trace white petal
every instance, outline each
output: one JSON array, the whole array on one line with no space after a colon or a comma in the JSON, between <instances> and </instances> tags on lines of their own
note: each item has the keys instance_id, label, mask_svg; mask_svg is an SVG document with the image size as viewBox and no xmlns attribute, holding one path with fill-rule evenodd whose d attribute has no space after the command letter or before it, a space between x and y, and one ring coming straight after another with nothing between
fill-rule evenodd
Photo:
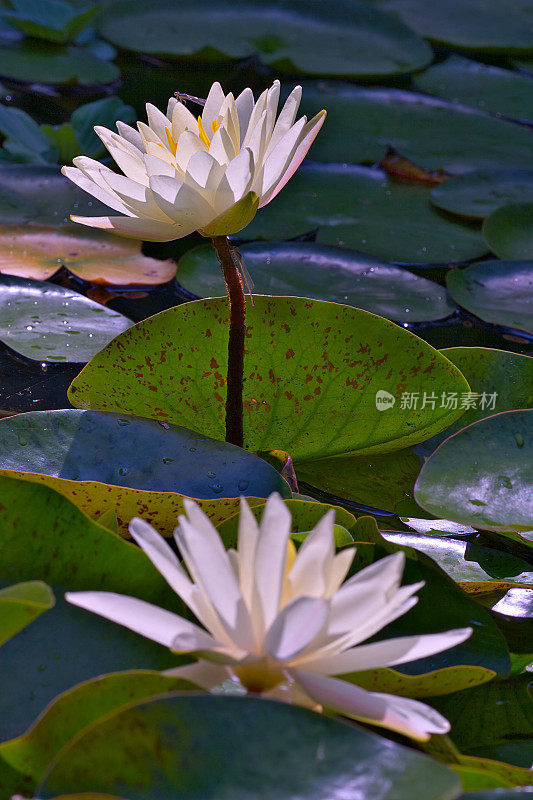
<instances>
[{"instance_id":1,"label":"white petal","mask_svg":"<svg viewBox=\"0 0 533 800\"><path fill-rule=\"evenodd\" d=\"M225 99L225 95L219 82L214 82L209 91L202 114L202 123L205 130L209 135L212 130L212 122L219 115L220 109Z\"/></svg>"},{"instance_id":2,"label":"white petal","mask_svg":"<svg viewBox=\"0 0 533 800\"><path fill-rule=\"evenodd\" d=\"M293 126L300 103L302 94L302 86L296 86L290 94L285 103L276 121L268 146L266 156L268 156L289 130Z\"/></svg>"},{"instance_id":3,"label":"white petal","mask_svg":"<svg viewBox=\"0 0 533 800\"><path fill-rule=\"evenodd\" d=\"M215 215L214 210L195 190L175 179L167 176L155 176L150 178L150 187L153 192L154 200L164 213L173 219L174 223L189 233L208 224Z\"/></svg>"},{"instance_id":4,"label":"white petal","mask_svg":"<svg viewBox=\"0 0 533 800\"><path fill-rule=\"evenodd\" d=\"M260 121L263 114L266 108L268 92L270 90L264 90L258 99L252 110L246 132L241 146L244 147L248 145L256 126Z\"/></svg>"},{"instance_id":5,"label":"white petal","mask_svg":"<svg viewBox=\"0 0 533 800\"><path fill-rule=\"evenodd\" d=\"M306 662L305 669L316 673L334 675L392 666L412 661L439 653L465 641L473 633L471 628L452 630L438 634L424 634L416 636L401 637L352 648L336 655L317 659L309 658Z\"/></svg>"},{"instance_id":6,"label":"white petal","mask_svg":"<svg viewBox=\"0 0 533 800\"><path fill-rule=\"evenodd\" d=\"M280 661L287 662L299 655L325 628L329 612L329 602L325 599L305 597L298 597L282 609L266 633L264 641L264 647L265 651Z\"/></svg>"},{"instance_id":7,"label":"white petal","mask_svg":"<svg viewBox=\"0 0 533 800\"><path fill-rule=\"evenodd\" d=\"M95 126L94 130L101 140L119 167L126 176L147 186L148 180L144 163L142 156L138 149L125 139L101 126Z\"/></svg>"},{"instance_id":8,"label":"white petal","mask_svg":"<svg viewBox=\"0 0 533 800\"><path fill-rule=\"evenodd\" d=\"M263 166L263 170L261 178L261 184L258 188L258 192L263 197L268 195L278 183L289 166L299 143L306 124L306 118L302 117L285 135L266 159Z\"/></svg>"},{"instance_id":9,"label":"white petal","mask_svg":"<svg viewBox=\"0 0 533 800\"><path fill-rule=\"evenodd\" d=\"M259 616L263 630L268 629L277 615L282 592L291 522L291 514L279 494L275 493L267 499L261 522L254 563L255 582L253 604L253 617Z\"/></svg>"},{"instance_id":10,"label":"white petal","mask_svg":"<svg viewBox=\"0 0 533 800\"><path fill-rule=\"evenodd\" d=\"M209 149L209 153L214 157L219 164L223 165L227 165L234 159L236 154L234 145L229 135L225 129L221 127L215 133L212 138Z\"/></svg>"},{"instance_id":11,"label":"white petal","mask_svg":"<svg viewBox=\"0 0 533 800\"><path fill-rule=\"evenodd\" d=\"M175 157L169 149L158 142L147 140L145 145L146 147L146 153L161 160L174 168L176 162Z\"/></svg>"},{"instance_id":12,"label":"white petal","mask_svg":"<svg viewBox=\"0 0 533 800\"><path fill-rule=\"evenodd\" d=\"M189 180L191 185L199 190L205 190L203 195L205 199L214 199L215 191L221 180L224 174L224 169L207 151L197 151L190 159L187 166L186 176Z\"/></svg>"},{"instance_id":13,"label":"white petal","mask_svg":"<svg viewBox=\"0 0 533 800\"><path fill-rule=\"evenodd\" d=\"M280 81L276 79L268 91L266 102L266 109L268 113L269 122L269 126L267 130L267 139L270 140L273 130L276 117L280 93Z\"/></svg>"},{"instance_id":14,"label":"white petal","mask_svg":"<svg viewBox=\"0 0 533 800\"><path fill-rule=\"evenodd\" d=\"M176 157L176 162L179 168L184 172L186 172L189 161L193 155L199 151L206 151L207 149L205 145L194 131L184 131L179 137L177 142Z\"/></svg>"},{"instance_id":15,"label":"white petal","mask_svg":"<svg viewBox=\"0 0 533 800\"><path fill-rule=\"evenodd\" d=\"M262 198L261 207L265 205L269 202L277 195L290 179L305 157L324 122L326 115L326 111L322 111L307 123L302 133L302 137L295 151L290 163L279 181L266 197Z\"/></svg>"},{"instance_id":16,"label":"white petal","mask_svg":"<svg viewBox=\"0 0 533 800\"><path fill-rule=\"evenodd\" d=\"M204 534L210 546L224 556L227 552L225 548L218 532L207 515L202 510L199 505L189 498L184 498L183 502L186 514L191 525ZM179 516L179 521L181 524L183 517Z\"/></svg>"},{"instance_id":17,"label":"white petal","mask_svg":"<svg viewBox=\"0 0 533 800\"><path fill-rule=\"evenodd\" d=\"M291 670L291 674L297 681L302 689L319 703L331 710L375 725L393 730L420 741L428 740L432 733L444 734L450 730L449 722L433 709L418 701L385 694L371 693L345 681L334 678L316 675L297 670Z\"/></svg>"},{"instance_id":18,"label":"white petal","mask_svg":"<svg viewBox=\"0 0 533 800\"><path fill-rule=\"evenodd\" d=\"M148 177L159 175L164 175L175 179L176 175L176 168L169 162L147 152L143 157L147 172Z\"/></svg>"},{"instance_id":19,"label":"white petal","mask_svg":"<svg viewBox=\"0 0 533 800\"><path fill-rule=\"evenodd\" d=\"M165 130L167 127L170 131L171 126L171 122L167 116L160 111L157 107L150 103L146 103L146 108L149 126L159 137L163 143L166 141L166 134Z\"/></svg>"},{"instance_id":20,"label":"white petal","mask_svg":"<svg viewBox=\"0 0 533 800\"><path fill-rule=\"evenodd\" d=\"M335 551L333 528L335 512L331 509L318 523L299 548L295 561L288 575L288 580L291 586L292 596L305 595L312 597L318 597L325 596Z\"/></svg>"},{"instance_id":21,"label":"white petal","mask_svg":"<svg viewBox=\"0 0 533 800\"><path fill-rule=\"evenodd\" d=\"M63 166L61 171L66 177L82 189L103 203L116 211L132 216L132 212L115 193L108 189L104 190L78 168Z\"/></svg>"},{"instance_id":22,"label":"white petal","mask_svg":"<svg viewBox=\"0 0 533 800\"><path fill-rule=\"evenodd\" d=\"M138 599L115 593L90 592L67 592L64 597L71 603L80 607L98 614L131 630L168 647L172 647L173 643L177 636L188 634L194 645L188 649L194 650L208 648L217 644L209 634L191 622L171 612Z\"/></svg>"},{"instance_id":23,"label":"white petal","mask_svg":"<svg viewBox=\"0 0 533 800\"><path fill-rule=\"evenodd\" d=\"M220 109L218 121L220 125L226 129L231 139L235 149L235 152L238 153L240 148L240 128L238 116L234 98L232 93L229 93L226 97Z\"/></svg>"},{"instance_id":24,"label":"white petal","mask_svg":"<svg viewBox=\"0 0 533 800\"><path fill-rule=\"evenodd\" d=\"M172 135L175 141L177 142L182 133L188 130L195 133L198 129L198 124L197 120L187 107L181 102L177 102L172 113Z\"/></svg>"},{"instance_id":25,"label":"white petal","mask_svg":"<svg viewBox=\"0 0 533 800\"><path fill-rule=\"evenodd\" d=\"M145 146L150 142L158 144L162 146L166 149L167 145L167 141L165 133L163 140L158 134L158 133L145 123L140 121L136 124L138 125L139 133Z\"/></svg>"},{"instance_id":26,"label":"white petal","mask_svg":"<svg viewBox=\"0 0 533 800\"><path fill-rule=\"evenodd\" d=\"M218 214L221 213L247 194L253 181L254 175L254 163L251 151L246 147L230 162L218 186L214 200L215 208Z\"/></svg>"},{"instance_id":27,"label":"white petal","mask_svg":"<svg viewBox=\"0 0 533 800\"><path fill-rule=\"evenodd\" d=\"M173 113L174 109L178 101L176 97L170 97L167 104L167 110L166 115L170 121L171 119L172 121Z\"/></svg>"},{"instance_id":28,"label":"white petal","mask_svg":"<svg viewBox=\"0 0 533 800\"><path fill-rule=\"evenodd\" d=\"M210 535L190 524L187 519L182 516L177 536L181 552L191 576L198 587L206 596L217 613L228 634L238 647L251 650L254 644L251 622L229 559L223 548L213 547Z\"/></svg>"},{"instance_id":29,"label":"white petal","mask_svg":"<svg viewBox=\"0 0 533 800\"><path fill-rule=\"evenodd\" d=\"M238 534L239 574L241 590L244 599L249 609L251 609L252 603L253 590L255 579L254 567L256 547L259 535L259 527L256 520L245 499L241 497L240 504L240 510Z\"/></svg>"},{"instance_id":30,"label":"white petal","mask_svg":"<svg viewBox=\"0 0 533 800\"><path fill-rule=\"evenodd\" d=\"M121 236L148 241L156 241L165 242L180 238L191 232L190 230L185 232L173 223L164 223L159 221L144 218L115 216L89 217L83 217L71 215L71 220L77 223L96 228L109 231Z\"/></svg>"},{"instance_id":31,"label":"white petal","mask_svg":"<svg viewBox=\"0 0 533 800\"><path fill-rule=\"evenodd\" d=\"M163 212L156 202L151 189L126 177L113 173L105 174L104 178L110 187L138 217L145 217L163 222L170 222L169 216Z\"/></svg>"},{"instance_id":32,"label":"white petal","mask_svg":"<svg viewBox=\"0 0 533 800\"><path fill-rule=\"evenodd\" d=\"M239 128L241 147L243 142L254 106L254 99L252 90L250 88L246 88L235 100L236 108L239 121Z\"/></svg>"},{"instance_id":33,"label":"white petal","mask_svg":"<svg viewBox=\"0 0 533 800\"><path fill-rule=\"evenodd\" d=\"M226 680L231 679L231 672L224 666L208 662L203 659L195 663L167 670L163 672L164 675L181 678L195 684L200 687L206 690L212 689Z\"/></svg>"},{"instance_id":34,"label":"white petal","mask_svg":"<svg viewBox=\"0 0 533 800\"><path fill-rule=\"evenodd\" d=\"M138 131L121 121L117 121L116 123L118 134L124 139L138 149L141 153L144 152L142 137Z\"/></svg>"},{"instance_id":35,"label":"white petal","mask_svg":"<svg viewBox=\"0 0 533 800\"><path fill-rule=\"evenodd\" d=\"M337 591L343 582L351 566L356 553L356 547L345 548L335 555L330 574L328 578L328 586L326 592L326 596L330 597Z\"/></svg>"},{"instance_id":36,"label":"white petal","mask_svg":"<svg viewBox=\"0 0 533 800\"><path fill-rule=\"evenodd\" d=\"M257 172L261 169L268 142L268 132L272 119L272 112L266 109L259 122L256 126L246 146L252 151L255 166Z\"/></svg>"}]
</instances>

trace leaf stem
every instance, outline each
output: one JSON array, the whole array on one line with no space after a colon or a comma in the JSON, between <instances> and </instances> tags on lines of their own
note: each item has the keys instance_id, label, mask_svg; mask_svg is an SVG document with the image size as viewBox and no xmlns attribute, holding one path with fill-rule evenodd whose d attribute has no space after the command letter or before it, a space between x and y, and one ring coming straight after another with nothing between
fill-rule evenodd
<instances>
[{"instance_id":1,"label":"leaf stem","mask_svg":"<svg viewBox=\"0 0 533 800\"><path fill-rule=\"evenodd\" d=\"M226 441L243 448L243 380L246 309L244 287L234 254L226 236L213 236L212 243L221 266L228 296L230 321L229 328L227 378L226 421Z\"/></svg>"}]
</instances>

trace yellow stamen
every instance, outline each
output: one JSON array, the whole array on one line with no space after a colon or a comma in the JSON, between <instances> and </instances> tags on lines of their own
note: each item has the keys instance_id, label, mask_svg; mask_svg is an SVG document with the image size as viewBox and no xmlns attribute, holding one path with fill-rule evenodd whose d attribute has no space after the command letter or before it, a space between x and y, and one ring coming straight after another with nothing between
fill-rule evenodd
<instances>
[{"instance_id":1,"label":"yellow stamen","mask_svg":"<svg viewBox=\"0 0 533 800\"><path fill-rule=\"evenodd\" d=\"M176 155L177 145L168 127L166 127L165 130L169 147L171 151L174 156Z\"/></svg>"},{"instance_id":2,"label":"yellow stamen","mask_svg":"<svg viewBox=\"0 0 533 800\"><path fill-rule=\"evenodd\" d=\"M210 145L210 141L206 133L202 123L201 117L199 115L198 119L199 139L205 144L208 149Z\"/></svg>"},{"instance_id":3,"label":"yellow stamen","mask_svg":"<svg viewBox=\"0 0 533 800\"><path fill-rule=\"evenodd\" d=\"M216 119L213 119L212 124L212 128L213 136L219 128L220 127Z\"/></svg>"}]
</instances>

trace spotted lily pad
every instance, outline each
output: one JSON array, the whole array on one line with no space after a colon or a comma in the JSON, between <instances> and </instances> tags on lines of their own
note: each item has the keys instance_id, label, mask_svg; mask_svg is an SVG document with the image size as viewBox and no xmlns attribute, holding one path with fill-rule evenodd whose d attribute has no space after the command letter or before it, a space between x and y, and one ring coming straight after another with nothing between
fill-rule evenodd
<instances>
[{"instance_id":1,"label":"spotted lily pad","mask_svg":"<svg viewBox=\"0 0 533 800\"><path fill-rule=\"evenodd\" d=\"M444 62L430 67L422 74L415 77L415 85L424 92L480 109L524 120L533 120L533 80L527 76L508 70L481 63L453 55Z\"/></svg>"},{"instance_id":2,"label":"spotted lily pad","mask_svg":"<svg viewBox=\"0 0 533 800\"><path fill-rule=\"evenodd\" d=\"M95 230L80 230L81 226L56 228L33 225L0 225L0 273L43 280L49 279L62 265L82 280L94 283L125 286L130 285L151 285L165 283L174 277L177 267L173 261L150 258L141 254L141 241L121 239Z\"/></svg>"},{"instance_id":3,"label":"spotted lily pad","mask_svg":"<svg viewBox=\"0 0 533 800\"><path fill-rule=\"evenodd\" d=\"M275 490L288 497L290 493L285 482L274 468L256 456L227 443L215 441L183 428L167 425L163 426L152 420L99 412L68 410L20 414L0 421L0 441L2 445L0 464L3 470L15 470L73 481L98 481L105 484L154 491L171 491L197 498L237 497L245 492L253 496L267 497Z\"/></svg>"},{"instance_id":4,"label":"spotted lily pad","mask_svg":"<svg viewBox=\"0 0 533 800\"><path fill-rule=\"evenodd\" d=\"M16 224L30 222L40 225L63 225L69 223L70 214L91 215L108 213L108 208L77 187L60 173L57 167L49 166L38 166L30 164L0 166L0 224Z\"/></svg>"},{"instance_id":5,"label":"spotted lily pad","mask_svg":"<svg viewBox=\"0 0 533 800\"><path fill-rule=\"evenodd\" d=\"M255 292L277 296L291 294L341 303L364 309L393 320L403 322L444 318L456 309L440 285L369 256L311 243L255 243L242 246L239 251L252 278ZM201 296L216 296L225 294L225 287L220 268L213 249L209 246L202 246L186 253L179 262L179 282L187 290Z\"/></svg>"},{"instance_id":6,"label":"spotted lily pad","mask_svg":"<svg viewBox=\"0 0 533 800\"><path fill-rule=\"evenodd\" d=\"M0 275L0 340L22 355L40 361L56 361L83 362L88 361L115 336L130 327L132 323L125 317L77 293L49 283L4 275Z\"/></svg>"},{"instance_id":7,"label":"spotted lily pad","mask_svg":"<svg viewBox=\"0 0 533 800\"><path fill-rule=\"evenodd\" d=\"M101 17L100 30L103 36L119 47L153 55L197 56L203 59L245 58L257 53L263 62L283 71L325 75L389 75L405 73L423 66L432 59L431 49L409 29L393 17L356 0L330 0L327 8L305 0L274 0L258 0L252 5L244 0L213 0L205 8L190 0L182 0L181 4L152 2L122 2L108 7Z\"/></svg>"},{"instance_id":8,"label":"spotted lily pad","mask_svg":"<svg viewBox=\"0 0 533 800\"><path fill-rule=\"evenodd\" d=\"M463 175L455 176L436 186L431 192L431 201L436 207L455 214L475 219L484 219L497 209L510 203L533 202L533 170L523 169L487 169L467 173Z\"/></svg>"},{"instance_id":9,"label":"spotted lily pad","mask_svg":"<svg viewBox=\"0 0 533 800\"><path fill-rule=\"evenodd\" d=\"M501 259L520 260L533 260L533 202L512 203L499 208L488 217L483 226L483 234L492 251Z\"/></svg>"},{"instance_id":10,"label":"spotted lily pad","mask_svg":"<svg viewBox=\"0 0 533 800\"><path fill-rule=\"evenodd\" d=\"M324 161L359 163L381 161L390 146L419 167L429 170L444 169L447 173L460 174L474 169L499 168L522 168L530 164L533 156L533 141L529 130L510 121L499 119L475 109L419 93L387 88L360 88L347 84L325 82L305 87L302 106L307 113L324 106L328 112L327 123L311 149L312 158Z\"/></svg>"},{"instance_id":11,"label":"spotted lily pad","mask_svg":"<svg viewBox=\"0 0 533 800\"><path fill-rule=\"evenodd\" d=\"M463 49L485 53L520 54L533 53L533 29L531 19L531 0L506 0L505 5L498 0L469 0L468 4L461 0L444 0L438 3L429 3L424 0L370 0L370 4L380 9L392 12L421 35L437 43L447 45L457 49Z\"/></svg>"},{"instance_id":12,"label":"spotted lily pad","mask_svg":"<svg viewBox=\"0 0 533 800\"><path fill-rule=\"evenodd\" d=\"M504 261L490 260L474 264L463 270L452 270L447 275L447 288L458 303L485 321L515 329L533 332L533 261Z\"/></svg>"},{"instance_id":13,"label":"spotted lily pad","mask_svg":"<svg viewBox=\"0 0 533 800\"><path fill-rule=\"evenodd\" d=\"M287 239L318 229L317 238L318 243L352 248L385 260L416 264L456 262L476 258L488 251L480 233L473 226L451 221L432 208L429 203L429 191L426 187L402 184L392 180L381 170L343 164L308 164L299 171L284 192L258 214L252 223L240 234L245 239Z\"/></svg>"},{"instance_id":14,"label":"spotted lily pad","mask_svg":"<svg viewBox=\"0 0 533 800\"><path fill-rule=\"evenodd\" d=\"M471 525L476 528L502 532L525 531L533 529L533 475L532 471L533 421L533 410L519 410L499 413L469 425L445 441L426 462L415 485L415 497L418 503L432 514Z\"/></svg>"},{"instance_id":15,"label":"spotted lily pad","mask_svg":"<svg viewBox=\"0 0 533 800\"><path fill-rule=\"evenodd\" d=\"M465 390L469 388L458 370L438 352L402 328L377 316L347 306L302 298L274 298L257 295L247 309L247 332L244 365L244 442L250 450L285 450L295 458L316 457L348 452L386 452L408 446L445 428L461 414L456 410L394 408L384 413L376 407L377 391L396 395L408 390ZM224 438L228 320L227 299L217 298L183 304L149 318L115 339L89 363L71 385L69 396L76 407L118 411L185 425L215 438Z\"/></svg>"}]
</instances>

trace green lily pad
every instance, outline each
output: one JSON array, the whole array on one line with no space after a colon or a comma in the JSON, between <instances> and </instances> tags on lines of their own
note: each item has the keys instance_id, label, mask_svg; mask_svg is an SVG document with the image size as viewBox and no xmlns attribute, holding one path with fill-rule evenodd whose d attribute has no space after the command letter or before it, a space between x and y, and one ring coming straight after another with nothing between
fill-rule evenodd
<instances>
[{"instance_id":1,"label":"green lily pad","mask_svg":"<svg viewBox=\"0 0 533 800\"><path fill-rule=\"evenodd\" d=\"M53 607L55 601L53 594L49 587L41 581L29 581L0 589L0 645L1 645L38 617L45 611Z\"/></svg>"},{"instance_id":2,"label":"green lily pad","mask_svg":"<svg viewBox=\"0 0 533 800\"><path fill-rule=\"evenodd\" d=\"M389 541L402 546L408 546L425 553L431 558L451 577L458 582L497 582L506 581L533 584L533 574L529 563L518 557L503 551L473 542L466 542L440 536L384 531L383 535Z\"/></svg>"},{"instance_id":3,"label":"green lily pad","mask_svg":"<svg viewBox=\"0 0 533 800\"><path fill-rule=\"evenodd\" d=\"M453 797L458 790L457 778L447 766L359 727L346 725L308 710L262 699L212 696L187 697L174 693L133 707L110 716L73 742L54 764L38 791L43 800L74 790L127 794L131 800L145 800L147 787L156 786L159 800L179 797L185 800L207 797L218 800L237 797L247 800L261 796L265 800L287 800L296 796L304 800L320 797L333 797L340 783L344 786L354 783L367 797L379 790L382 800L406 800L414 791L420 800ZM320 759L315 756L320 745Z\"/></svg>"},{"instance_id":4,"label":"green lily pad","mask_svg":"<svg viewBox=\"0 0 533 800\"><path fill-rule=\"evenodd\" d=\"M0 75L4 78L26 82L35 82L51 84L69 84L90 85L111 83L119 78L121 72L114 63L97 58L87 50L73 45L64 46L31 38L18 43L0 47Z\"/></svg>"},{"instance_id":5,"label":"green lily pad","mask_svg":"<svg viewBox=\"0 0 533 800\"><path fill-rule=\"evenodd\" d=\"M2 469L42 474L71 481L91 481L143 490L174 492L197 498L237 497L244 493L267 498L273 490L290 497L287 484L274 468L256 456L232 445L203 437L192 431L174 426L162 426L152 420L99 412L66 410L20 414L0 421L0 441L2 445L0 464Z\"/></svg>"},{"instance_id":6,"label":"green lily pad","mask_svg":"<svg viewBox=\"0 0 533 800\"><path fill-rule=\"evenodd\" d=\"M180 4L148 2L122 2L108 7L100 18L100 33L118 47L149 54L183 56L195 55L204 60L241 59L257 53L263 62L283 71L325 75L391 75L405 73L425 66L433 58L430 48L397 19L356 0L330 0L327 8L305 0L295 2L258 0L252 6L245 0L213 0L205 8L190 0L183 0Z\"/></svg>"},{"instance_id":7,"label":"green lily pad","mask_svg":"<svg viewBox=\"0 0 533 800\"><path fill-rule=\"evenodd\" d=\"M108 623L95 615L81 613L63 599L64 590L106 590L128 594L176 611L177 597L139 548L121 539L88 518L69 501L50 488L25 481L0 476L1 503L2 557L0 565L0 585L33 580L45 580L54 590L56 606L2 646L2 691L0 695L0 740L22 735L47 704L61 693L82 681L110 672L131 669L166 669L179 663L181 659L164 648L119 626Z\"/></svg>"},{"instance_id":8,"label":"green lily pad","mask_svg":"<svg viewBox=\"0 0 533 800\"><path fill-rule=\"evenodd\" d=\"M526 54L533 52L533 27L531 21L531 0L506 0L505 5L498 0L469 0L468 4L460 0L444 0L438 3L429 3L424 0L369 0L370 4L382 10L392 12L419 34L439 44L447 45L457 49L463 49L485 53Z\"/></svg>"},{"instance_id":9,"label":"green lily pad","mask_svg":"<svg viewBox=\"0 0 533 800\"><path fill-rule=\"evenodd\" d=\"M78 13L69 3L59 0L10 0L10 9L4 10L2 16L18 29L22 31L25 35L54 42L64 43L74 40L95 15L97 8L87 8Z\"/></svg>"},{"instance_id":10,"label":"green lily pad","mask_svg":"<svg viewBox=\"0 0 533 800\"><path fill-rule=\"evenodd\" d=\"M469 425L445 441L425 463L415 485L415 499L421 506L432 514L492 531L526 531L533 528L533 476L532 472L533 410L520 410L499 413Z\"/></svg>"},{"instance_id":11,"label":"green lily pad","mask_svg":"<svg viewBox=\"0 0 533 800\"><path fill-rule=\"evenodd\" d=\"M399 326L361 310L337 304L300 298L272 298L258 295L247 309L247 333L244 363L244 441L249 450L284 450L297 459L334 455L345 452L386 452L408 446L445 428L461 414L456 410L393 408L383 412L376 407L376 392L397 395L407 390L460 391L469 388L458 370L429 346ZM68 393L74 406L116 411L182 424L215 438L224 439L228 312L225 297L187 303L160 313L126 331L95 356L74 381Z\"/></svg>"},{"instance_id":12,"label":"green lily pad","mask_svg":"<svg viewBox=\"0 0 533 800\"><path fill-rule=\"evenodd\" d=\"M9 795L21 792L32 795L37 783L43 778L48 767L64 745L82 730L105 715L129 704L171 691L197 688L182 679L171 677L158 672L140 670L115 673L98 677L80 684L60 695L22 736L0 744L0 785ZM17 775L13 776L12 785L6 785L5 776L6 767L17 771Z\"/></svg>"},{"instance_id":13,"label":"green lily pad","mask_svg":"<svg viewBox=\"0 0 533 800\"><path fill-rule=\"evenodd\" d=\"M484 169L453 177L434 187L430 194L432 204L445 211L474 219L484 219L498 208L513 202L528 202L533 201L533 170L521 169Z\"/></svg>"},{"instance_id":14,"label":"green lily pad","mask_svg":"<svg viewBox=\"0 0 533 800\"><path fill-rule=\"evenodd\" d=\"M486 219L483 228L483 234L492 251L501 259L518 260L533 260L533 202L525 203L512 203L497 209Z\"/></svg>"},{"instance_id":15,"label":"green lily pad","mask_svg":"<svg viewBox=\"0 0 533 800\"><path fill-rule=\"evenodd\" d=\"M240 235L246 239L289 239L318 228L317 239L318 243L347 247L368 253L381 259L416 264L457 262L476 258L486 253L488 248L478 230L470 225L452 221L433 209L429 203L429 191L426 187L402 184L390 179L381 170L342 164L309 164L301 169L281 195L259 213L254 220Z\"/></svg>"},{"instance_id":16,"label":"green lily pad","mask_svg":"<svg viewBox=\"0 0 533 800\"><path fill-rule=\"evenodd\" d=\"M77 293L49 283L4 275L0 275L0 340L22 355L40 361L59 361L80 362L87 361L116 335L130 327L132 322L125 317Z\"/></svg>"},{"instance_id":17,"label":"green lily pad","mask_svg":"<svg viewBox=\"0 0 533 800\"><path fill-rule=\"evenodd\" d=\"M501 168L522 168L532 162L533 144L530 130L511 121L500 119L473 109L423 94L388 88L371 89L354 87L348 84L324 82L305 87L302 106L306 113L325 107L328 112L327 123L311 149L311 158L323 161L362 163L380 161L391 147L419 167L430 170L441 169L453 174L460 174L474 169Z\"/></svg>"},{"instance_id":18,"label":"green lily pad","mask_svg":"<svg viewBox=\"0 0 533 800\"><path fill-rule=\"evenodd\" d=\"M523 120L533 120L533 80L527 76L508 70L466 59L456 55L453 55L444 62L432 66L422 74L417 75L414 80L416 86L424 92L485 111Z\"/></svg>"},{"instance_id":19,"label":"green lily pad","mask_svg":"<svg viewBox=\"0 0 533 800\"><path fill-rule=\"evenodd\" d=\"M403 322L440 319L450 315L456 308L438 284L368 256L312 243L283 242L266 244L260 242L242 246L239 251L254 282L254 292L276 296L293 295L337 302L366 310L392 320ZM222 295L226 292L222 274L213 248L207 245L188 251L178 263L178 281L187 290L201 297Z\"/></svg>"},{"instance_id":20,"label":"green lily pad","mask_svg":"<svg viewBox=\"0 0 533 800\"><path fill-rule=\"evenodd\" d=\"M489 260L474 264L463 270L456 269L449 272L446 278L447 287L456 302L487 322L519 330L533 332L533 261L505 261Z\"/></svg>"},{"instance_id":21,"label":"green lily pad","mask_svg":"<svg viewBox=\"0 0 533 800\"><path fill-rule=\"evenodd\" d=\"M109 208L93 198L85 192L77 187L60 173L56 166L38 166L31 164L1 166L0 171L0 224L17 224L31 222L35 224L56 226L68 224L71 213L82 215L108 214Z\"/></svg>"}]
</instances>

